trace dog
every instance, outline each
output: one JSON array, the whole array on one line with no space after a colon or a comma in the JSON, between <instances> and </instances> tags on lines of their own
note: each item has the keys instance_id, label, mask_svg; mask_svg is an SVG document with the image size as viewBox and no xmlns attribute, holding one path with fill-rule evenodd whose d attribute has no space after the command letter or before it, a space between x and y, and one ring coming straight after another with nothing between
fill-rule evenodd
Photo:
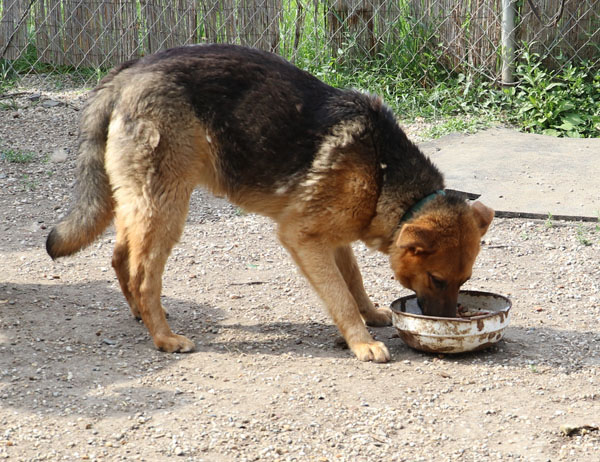
<instances>
[{"instance_id":1,"label":"dog","mask_svg":"<svg viewBox=\"0 0 600 462\"><path fill-rule=\"evenodd\" d=\"M425 315L456 316L458 289L470 276L482 237L493 219L494 211L478 202L471 204L455 194L445 193L443 176L430 160L407 138L390 109L376 96L330 86L274 54L232 45L197 45L176 48L124 63L109 72L92 92L81 115L74 204L65 218L47 235L46 250L53 259L73 254L93 242L111 222L115 222L116 238L112 263L123 293L135 317L142 319L158 349L168 352L186 352L194 350L194 342L171 331L160 299L162 275L168 256L181 235L193 189L200 185L249 212L268 216L276 222L278 238L321 299L352 352L362 361L387 362L391 357L384 343L374 340L365 326L391 325L391 309L375 307L367 295L350 243L361 240L368 246L389 255L392 270L402 285L415 291Z\"/></svg>"}]
</instances>

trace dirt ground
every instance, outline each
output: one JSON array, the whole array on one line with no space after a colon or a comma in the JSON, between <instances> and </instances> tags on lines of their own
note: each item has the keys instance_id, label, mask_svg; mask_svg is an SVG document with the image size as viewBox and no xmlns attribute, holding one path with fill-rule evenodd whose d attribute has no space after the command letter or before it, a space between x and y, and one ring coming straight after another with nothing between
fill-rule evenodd
<instances>
[{"instance_id":1,"label":"dirt ground","mask_svg":"<svg viewBox=\"0 0 600 462\"><path fill-rule=\"evenodd\" d=\"M497 219L486 236L473 276L465 288L496 292L509 296L513 303L512 318L503 341L486 351L459 355L433 355L410 350L391 328L371 329L389 348L393 358L389 364L360 363L336 343L337 332L314 294L277 241L270 220L243 212L200 191L194 193L185 233L170 258L164 279L163 303L170 311L171 328L195 340L198 350L185 355L156 352L144 326L132 318L110 265L114 233L112 228L92 246L73 257L54 262L45 254L45 236L69 207L76 145L76 123L83 98L79 92L58 92L41 88L0 100L0 153L0 164L0 458L18 461L56 460L321 461L600 461L600 230L597 224ZM382 306L407 293L392 278L386 257L355 245L369 295Z\"/></svg>"}]
</instances>

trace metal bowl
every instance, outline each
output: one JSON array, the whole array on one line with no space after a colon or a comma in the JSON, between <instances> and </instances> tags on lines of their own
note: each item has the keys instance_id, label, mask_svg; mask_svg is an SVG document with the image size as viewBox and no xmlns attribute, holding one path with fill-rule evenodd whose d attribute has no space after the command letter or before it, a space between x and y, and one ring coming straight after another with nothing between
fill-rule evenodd
<instances>
[{"instance_id":1,"label":"metal bowl","mask_svg":"<svg viewBox=\"0 0 600 462\"><path fill-rule=\"evenodd\" d=\"M459 353L480 350L487 348L501 340L504 334L504 329L509 325L511 302L507 297L493 293L467 290L459 292L458 303L469 310L486 313L477 316L451 318L428 316L423 315L417 301L416 295L405 296L394 301L391 306L393 314L393 324L398 330L400 336L407 345L418 350L437 353Z\"/></svg>"}]
</instances>

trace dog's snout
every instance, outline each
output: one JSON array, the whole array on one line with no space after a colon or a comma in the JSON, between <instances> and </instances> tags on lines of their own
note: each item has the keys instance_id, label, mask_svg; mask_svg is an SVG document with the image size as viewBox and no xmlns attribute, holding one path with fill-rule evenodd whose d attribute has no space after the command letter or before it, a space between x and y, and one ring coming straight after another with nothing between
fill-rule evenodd
<instances>
[{"instance_id":1,"label":"dog's snout","mask_svg":"<svg viewBox=\"0 0 600 462\"><path fill-rule=\"evenodd\" d=\"M457 317L457 305L456 301L451 300L429 299L422 297L418 297L418 303L421 310L423 314L427 316L444 317Z\"/></svg>"}]
</instances>

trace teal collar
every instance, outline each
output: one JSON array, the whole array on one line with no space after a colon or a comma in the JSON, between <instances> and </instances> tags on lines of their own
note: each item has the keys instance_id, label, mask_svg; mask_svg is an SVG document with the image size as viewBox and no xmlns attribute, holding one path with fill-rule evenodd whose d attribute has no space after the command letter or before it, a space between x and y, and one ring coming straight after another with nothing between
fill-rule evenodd
<instances>
[{"instance_id":1,"label":"teal collar","mask_svg":"<svg viewBox=\"0 0 600 462\"><path fill-rule=\"evenodd\" d=\"M418 212L425 204L432 200L439 195L444 196L447 194L444 190L438 190L426 196L420 200L407 210L400 220L401 224L413 218L414 214Z\"/></svg>"}]
</instances>

